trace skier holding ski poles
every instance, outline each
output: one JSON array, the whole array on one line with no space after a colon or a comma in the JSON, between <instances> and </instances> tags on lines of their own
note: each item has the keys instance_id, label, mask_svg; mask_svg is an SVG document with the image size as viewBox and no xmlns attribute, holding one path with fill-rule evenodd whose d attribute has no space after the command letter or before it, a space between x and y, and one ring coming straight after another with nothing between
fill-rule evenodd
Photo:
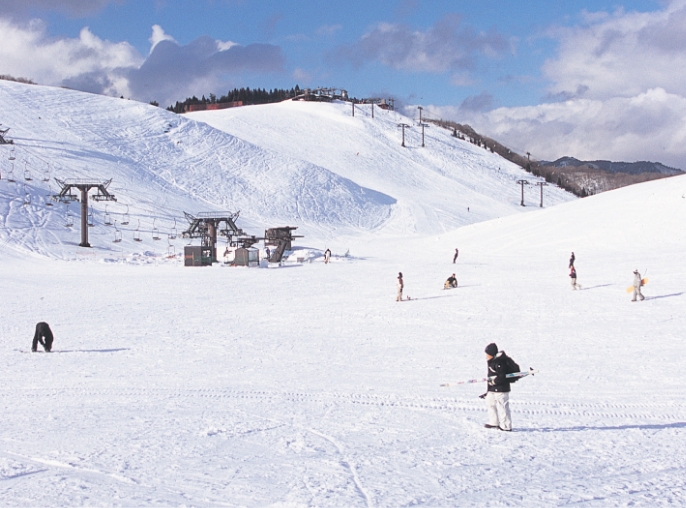
<instances>
[{"instance_id":1,"label":"skier holding ski poles","mask_svg":"<svg viewBox=\"0 0 686 508\"><path fill-rule=\"evenodd\" d=\"M488 411L489 423L485 424L485 427L491 429L497 429L508 432L512 430L511 417L509 404L510 380L506 376L508 373L508 362L513 361L507 357L504 351L498 351L498 347L495 343L491 343L485 349L488 367L488 377L495 376L488 381L487 393L480 397L485 398ZM518 365L515 370L519 371Z\"/></svg>"}]
</instances>

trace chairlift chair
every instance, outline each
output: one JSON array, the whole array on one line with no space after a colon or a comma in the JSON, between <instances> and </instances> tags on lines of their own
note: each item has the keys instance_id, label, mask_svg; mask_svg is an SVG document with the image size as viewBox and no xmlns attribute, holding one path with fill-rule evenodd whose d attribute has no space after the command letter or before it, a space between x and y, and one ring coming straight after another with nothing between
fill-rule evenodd
<instances>
[{"instance_id":1,"label":"chairlift chair","mask_svg":"<svg viewBox=\"0 0 686 508\"><path fill-rule=\"evenodd\" d=\"M153 221L152 238L153 240L157 241L161 239L158 228L155 225L156 217Z\"/></svg>"},{"instance_id":2,"label":"chairlift chair","mask_svg":"<svg viewBox=\"0 0 686 508\"><path fill-rule=\"evenodd\" d=\"M168 248L167 255L168 258L172 258L175 257L175 246L172 244L168 244Z\"/></svg>"},{"instance_id":3,"label":"chairlift chair","mask_svg":"<svg viewBox=\"0 0 686 508\"><path fill-rule=\"evenodd\" d=\"M12 182L11 183L15 182L14 171L14 163L13 161L10 168L8 171L7 176L8 182Z\"/></svg>"},{"instance_id":4,"label":"chairlift chair","mask_svg":"<svg viewBox=\"0 0 686 508\"><path fill-rule=\"evenodd\" d=\"M23 202L23 206L27 206L31 204L31 194L28 193L28 191L25 191Z\"/></svg>"},{"instance_id":5,"label":"chairlift chair","mask_svg":"<svg viewBox=\"0 0 686 508\"><path fill-rule=\"evenodd\" d=\"M65 227L69 228L73 227L74 223L73 217L69 211L68 205L67 207L67 212L65 218Z\"/></svg>"},{"instance_id":6,"label":"chairlift chair","mask_svg":"<svg viewBox=\"0 0 686 508\"><path fill-rule=\"evenodd\" d=\"M87 217L87 223L88 227L94 227L94 220L92 207L91 207Z\"/></svg>"},{"instance_id":7,"label":"chairlift chair","mask_svg":"<svg viewBox=\"0 0 686 508\"><path fill-rule=\"evenodd\" d=\"M47 182L50 180L50 167L48 163L47 168L47 170L43 172L42 181Z\"/></svg>"},{"instance_id":8,"label":"chairlift chair","mask_svg":"<svg viewBox=\"0 0 686 508\"><path fill-rule=\"evenodd\" d=\"M178 234L178 232L176 226L176 220L174 217L174 225L170 232L168 236L169 240L174 240L177 238Z\"/></svg>"},{"instance_id":9,"label":"chairlift chair","mask_svg":"<svg viewBox=\"0 0 686 508\"><path fill-rule=\"evenodd\" d=\"M26 181L30 181L32 180L32 176L30 170L29 171L26 161L25 164L24 177Z\"/></svg>"},{"instance_id":10,"label":"chairlift chair","mask_svg":"<svg viewBox=\"0 0 686 508\"><path fill-rule=\"evenodd\" d=\"M140 220L138 220L138 225L136 229L133 234L133 237L134 241L141 242L142 240L139 229L140 225Z\"/></svg>"},{"instance_id":11,"label":"chairlift chair","mask_svg":"<svg viewBox=\"0 0 686 508\"><path fill-rule=\"evenodd\" d=\"M121 231L119 231L116 225L116 219L113 224L115 229L113 242L116 243L120 243L122 240L122 236Z\"/></svg>"},{"instance_id":12,"label":"chairlift chair","mask_svg":"<svg viewBox=\"0 0 686 508\"><path fill-rule=\"evenodd\" d=\"M107 210L107 205L105 206L104 225L109 226L113 225L113 222L111 217Z\"/></svg>"},{"instance_id":13,"label":"chairlift chair","mask_svg":"<svg viewBox=\"0 0 686 508\"><path fill-rule=\"evenodd\" d=\"M123 225L128 225L130 222L129 210L129 206L127 204L127 210L125 214L123 215L121 223Z\"/></svg>"},{"instance_id":14,"label":"chairlift chair","mask_svg":"<svg viewBox=\"0 0 686 508\"><path fill-rule=\"evenodd\" d=\"M13 146L10 151L9 160L12 161L16 160L16 158L14 154L15 153L15 149Z\"/></svg>"}]
</instances>

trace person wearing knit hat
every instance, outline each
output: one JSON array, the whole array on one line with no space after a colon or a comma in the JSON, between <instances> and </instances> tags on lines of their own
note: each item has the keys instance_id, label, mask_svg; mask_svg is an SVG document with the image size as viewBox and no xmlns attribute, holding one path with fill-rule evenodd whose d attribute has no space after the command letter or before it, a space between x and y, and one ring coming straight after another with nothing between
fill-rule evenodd
<instances>
[{"instance_id":1,"label":"person wearing knit hat","mask_svg":"<svg viewBox=\"0 0 686 508\"><path fill-rule=\"evenodd\" d=\"M503 351L499 351L496 343L489 343L485 350L488 368L488 376L489 378L487 392L484 397L487 405L489 421L484 427L491 429L498 429L504 431L512 431L511 417L509 403L510 382L506 376L507 372L507 357Z\"/></svg>"}]
</instances>

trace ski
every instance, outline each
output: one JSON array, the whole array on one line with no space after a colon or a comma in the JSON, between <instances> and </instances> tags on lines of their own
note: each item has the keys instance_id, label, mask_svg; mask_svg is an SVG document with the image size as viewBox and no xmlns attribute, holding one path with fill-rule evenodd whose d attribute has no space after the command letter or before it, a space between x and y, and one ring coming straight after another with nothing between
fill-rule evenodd
<instances>
[{"instance_id":1,"label":"ski","mask_svg":"<svg viewBox=\"0 0 686 508\"><path fill-rule=\"evenodd\" d=\"M450 383L446 383L439 385L442 387L448 387L456 385L469 384L484 382L487 382L492 379L494 379L498 376L492 376L488 377L467 380ZM531 368L527 371L524 371L515 373L507 374L506 377L509 378L517 378L524 377L530 375L540 372Z\"/></svg>"}]
</instances>

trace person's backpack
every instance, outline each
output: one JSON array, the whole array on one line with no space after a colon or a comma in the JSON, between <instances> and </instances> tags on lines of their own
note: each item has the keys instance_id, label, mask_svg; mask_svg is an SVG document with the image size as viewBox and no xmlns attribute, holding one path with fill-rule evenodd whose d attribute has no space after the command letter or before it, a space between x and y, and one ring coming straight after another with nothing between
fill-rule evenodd
<instances>
[{"instance_id":1,"label":"person's backpack","mask_svg":"<svg viewBox=\"0 0 686 508\"><path fill-rule=\"evenodd\" d=\"M504 353L505 359L505 369L507 374L517 373L521 371L519 365L511 358ZM511 377L506 379L512 384L520 379L519 377Z\"/></svg>"}]
</instances>

